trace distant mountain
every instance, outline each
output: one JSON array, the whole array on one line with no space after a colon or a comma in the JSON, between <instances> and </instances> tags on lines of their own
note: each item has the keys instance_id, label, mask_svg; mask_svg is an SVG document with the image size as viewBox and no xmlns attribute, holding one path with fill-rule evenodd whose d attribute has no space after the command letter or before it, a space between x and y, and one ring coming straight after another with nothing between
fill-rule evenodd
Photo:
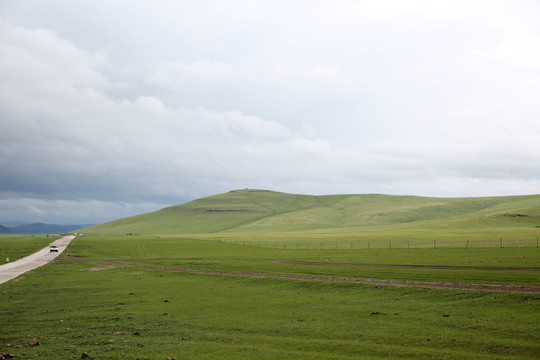
<instances>
[{"instance_id":1,"label":"distant mountain","mask_svg":"<svg viewBox=\"0 0 540 360\"><path fill-rule=\"evenodd\" d=\"M0 225L1 225L5 227L10 228L21 225L25 225L29 224L28 222L18 221L0 221Z\"/></svg>"},{"instance_id":2,"label":"distant mountain","mask_svg":"<svg viewBox=\"0 0 540 360\"><path fill-rule=\"evenodd\" d=\"M11 230L9 228L2 225L0 225L0 233L11 233Z\"/></svg>"},{"instance_id":3,"label":"distant mountain","mask_svg":"<svg viewBox=\"0 0 540 360\"><path fill-rule=\"evenodd\" d=\"M41 233L39 234L50 233L56 233L60 234L69 232L86 227L91 226L87 224L77 225L67 225L47 224L41 223L37 222L39 223L34 223L21 225L9 228L7 228L9 233L30 234L34 234Z\"/></svg>"}]
</instances>

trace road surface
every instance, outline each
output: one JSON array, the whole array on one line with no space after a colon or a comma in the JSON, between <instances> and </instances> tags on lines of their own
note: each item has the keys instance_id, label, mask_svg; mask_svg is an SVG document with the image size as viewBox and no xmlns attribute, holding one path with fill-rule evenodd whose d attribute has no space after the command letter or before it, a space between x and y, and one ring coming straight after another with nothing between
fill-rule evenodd
<instances>
[{"instance_id":1,"label":"road surface","mask_svg":"<svg viewBox=\"0 0 540 360\"><path fill-rule=\"evenodd\" d=\"M62 252L75 236L71 235L57 240L52 243L48 246L33 254L18 260L0 266L0 284L10 280L26 272L46 264L53 260ZM60 248L58 252L50 252L49 247L51 245L56 245Z\"/></svg>"}]
</instances>

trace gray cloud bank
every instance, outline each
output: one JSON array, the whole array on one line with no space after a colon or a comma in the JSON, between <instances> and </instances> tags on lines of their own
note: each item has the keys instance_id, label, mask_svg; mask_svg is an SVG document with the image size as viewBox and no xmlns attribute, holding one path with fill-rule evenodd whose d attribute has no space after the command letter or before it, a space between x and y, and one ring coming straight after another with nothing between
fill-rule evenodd
<instances>
[{"instance_id":1,"label":"gray cloud bank","mask_svg":"<svg viewBox=\"0 0 540 360\"><path fill-rule=\"evenodd\" d=\"M9 0L0 5L0 219L59 222L99 222L148 211L202 196L245 187L311 194L364 193L414 194L436 196L477 196L539 193L540 185L540 7L536 1L324 1L315 3L275 1L180 1L50 2Z\"/></svg>"}]
</instances>

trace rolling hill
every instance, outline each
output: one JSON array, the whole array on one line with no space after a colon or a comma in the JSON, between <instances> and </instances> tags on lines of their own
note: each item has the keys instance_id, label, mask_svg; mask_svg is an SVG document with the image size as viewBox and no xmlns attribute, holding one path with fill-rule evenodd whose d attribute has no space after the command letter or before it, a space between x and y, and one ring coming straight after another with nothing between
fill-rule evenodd
<instances>
[{"instance_id":1,"label":"rolling hill","mask_svg":"<svg viewBox=\"0 0 540 360\"><path fill-rule=\"evenodd\" d=\"M417 232L453 232L467 229L471 231L521 229L529 229L536 235L540 226L540 195L464 198L443 198L373 194L327 195L321 196L290 194L265 190L243 189L198 199L184 204L167 207L157 211L121 219L83 229L83 233L108 235L117 234L248 234L309 232L313 233L336 232L358 233L369 231L375 233L382 230L398 233Z\"/></svg>"}]
</instances>

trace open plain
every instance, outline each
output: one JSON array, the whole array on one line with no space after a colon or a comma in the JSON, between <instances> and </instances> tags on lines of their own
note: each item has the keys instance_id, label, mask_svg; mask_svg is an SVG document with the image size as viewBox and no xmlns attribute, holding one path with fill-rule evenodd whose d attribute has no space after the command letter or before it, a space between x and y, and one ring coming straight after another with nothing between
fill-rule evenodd
<instances>
[{"instance_id":1,"label":"open plain","mask_svg":"<svg viewBox=\"0 0 540 360\"><path fill-rule=\"evenodd\" d=\"M540 252L536 244L539 221L539 196L483 199L411 199L376 196L345 196L322 199L270 192L242 190L207 198L175 207L82 230L85 236L77 237L55 261L0 285L1 307L0 352L26 359L83 358L106 359L359 359L401 358L406 359L540 359ZM407 212L410 220L402 222Z\"/></svg>"}]
</instances>

